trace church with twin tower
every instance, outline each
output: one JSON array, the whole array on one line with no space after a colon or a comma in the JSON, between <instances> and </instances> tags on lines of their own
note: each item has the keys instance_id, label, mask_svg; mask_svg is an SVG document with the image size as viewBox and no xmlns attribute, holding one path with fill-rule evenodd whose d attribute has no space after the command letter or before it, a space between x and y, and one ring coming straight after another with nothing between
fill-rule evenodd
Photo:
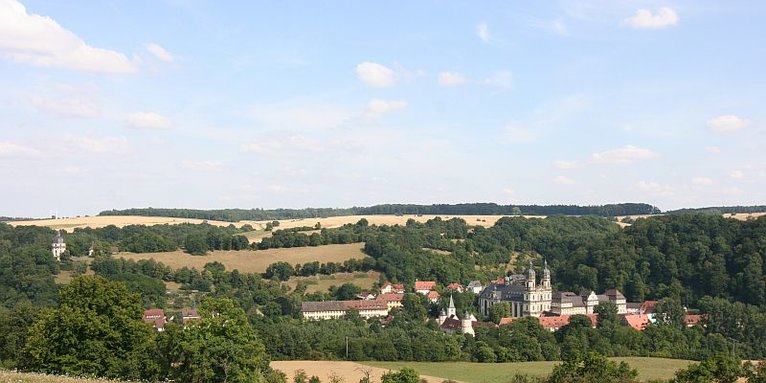
<instances>
[{"instance_id":1,"label":"church with twin tower","mask_svg":"<svg viewBox=\"0 0 766 383\"><path fill-rule=\"evenodd\" d=\"M485 315L489 315L490 309L495 303L506 302L510 304L512 317L524 317L528 316L539 317L551 310L552 295L551 273L545 261L542 272L542 278L538 281L534 265L530 262L526 275L516 275L506 276L500 284L500 281L492 283L479 294L479 304L481 312Z\"/></svg>"}]
</instances>

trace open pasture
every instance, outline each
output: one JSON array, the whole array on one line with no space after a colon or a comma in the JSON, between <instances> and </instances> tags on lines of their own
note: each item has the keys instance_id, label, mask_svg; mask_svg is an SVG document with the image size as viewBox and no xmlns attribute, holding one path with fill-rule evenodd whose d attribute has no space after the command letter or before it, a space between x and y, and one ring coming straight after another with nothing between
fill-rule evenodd
<instances>
[{"instance_id":1,"label":"open pasture","mask_svg":"<svg viewBox=\"0 0 766 383\"><path fill-rule=\"evenodd\" d=\"M348 361L272 361L270 364L272 368L280 370L286 374L288 382L292 382L296 371L300 369L304 370L308 376L317 376L323 382L329 382L334 375L341 378L343 383L353 383L358 382L365 376L365 372L369 372L371 382L380 382L382 375L389 370L386 368L374 367ZM440 377L421 375L428 383L440 383L444 380Z\"/></svg>"},{"instance_id":2,"label":"open pasture","mask_svg":"<svg viewBox=\"0 0 766 383\"><path fill-rule=\"evenodd\" d=\"M352 244L328 245L314 247L286 248L262 250L224 251L212 251L204 256L194 256L182 251L151 253L132 253L122 252L114 256L132 260L153 259L175 269L185 267L201 269L205 264L216 261L224 264L228 271L237 269L241 272L254 273L263 273L270 264L281 261L294 265L298 263L303 264L308 262L317 261L321 263L332 262L342 262L349 259L360 259L367 256L361 251L364 245L360 243Z\"/></svg>"},{"instance_id":3,"label":"open pasture","mask_svg":"<svg viewBox=\"0 0 766 383\"><path fill-rule=\"evenodd\" d=\"M305 282L307 286L305 290L309 293L316 292L327 292L331 286L340 286L346 283L352 283L358 286L364 290L370 289L376 281L378 282L380 273L372 271L364 273L363 272L347 273L336 273L332 275L318 275L307 277L294 277L284 283L294 290L300 282Z\"/></svg>"},{"instance_id":4,"label":"open pasture","mask_svg":"<svg viewBox=\"0 0 766 383\"><path fill-rule=\"evenodd\" d=\"M551 373L553 367L562 362L548 361L540 362L494 363L448 362L443 363L425 362L363 362L364 364L385 369L400 369L406 367L412 368L422 374L438 376L441 378L462 381L468 383L507 383L514 374L524 374L532 376L545 376ZM645 381L656 379L671 379L677 370L685 368L693 362L686 360L640 357L609 358L615 361L626 361L633 368L638 370L640 380Z\"/></svg>"}]
</instances>

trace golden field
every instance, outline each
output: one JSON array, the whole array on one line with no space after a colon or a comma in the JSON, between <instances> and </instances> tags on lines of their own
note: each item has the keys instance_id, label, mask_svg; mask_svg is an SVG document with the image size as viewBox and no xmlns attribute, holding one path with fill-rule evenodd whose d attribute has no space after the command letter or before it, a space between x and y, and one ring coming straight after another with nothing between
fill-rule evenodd
<instances>
[{"instance_id":1,"label":"golden field","mask_svg":"<svg viewBox=\"0 0 766 383\"><path fill-rule=\"evenodd\" d=\"M180 218L162 217L128 216L90 216L88 217L80 217L19 221L12 221L8 223L15 226L33 225L50 227L54 229L65 230L70 232L77 228L82 228L86 227L97 228L113 225L120 227L131 225L149 225L189 223L196 224L206 222L213 225L222 226L232 225L239 227L249 223L255 230L263 230L269 221L248 221L230 222ZM461 218L471 225L492 226L503 215L461 215L457 216L447 215L368 215L366 216L344 216L321 218L314 218L283 220L279 220L280 225L274 229L287 229L296 227L307 226L313 227L316 223L320 223L321 227L326 228L340 227L345 224L358 222L362 218L367 219L370 224L381 225L404 225L408 219L413 219L419 222L424 222L437 216L443 219ZM529 217L544 217L542 216L525 216ZM255 238L259 234L253 234Z\"/></svg>"},{"instance_id":2,"label":"golden field","mask_svg":"<svg viewBox=\"0 0 766 383\"><path fill-rule=\"evenodd\" d=\"M263 273L270 264L281 261L294 265L298 263L303 264L308 262L317 261L322 263L331 262L342 262L349 259L360 259L366 257L362 250L364 243L356 243L352 244L328 245L314 247L285 248L262 250L222 251L212 251L204 256L194 256L182 251L151 253L134 253L122 252L114 256L132 260L153 259L175 269L185 267L201 269L205 264L216 261L224 264L227 270L237 269L241 272L254 273Z\"/></svg>"}]
</instances>

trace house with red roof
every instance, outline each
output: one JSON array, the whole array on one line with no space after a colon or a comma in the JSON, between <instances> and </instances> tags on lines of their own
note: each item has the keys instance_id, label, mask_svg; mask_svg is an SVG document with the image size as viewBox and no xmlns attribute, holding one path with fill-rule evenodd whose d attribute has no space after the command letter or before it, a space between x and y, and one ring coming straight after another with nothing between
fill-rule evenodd
<instances>
[{"instance_id":1,"label":"house with red roof","mask_svg":"<svg viewBox=\"0 0 766 383\"><path fill-rule=\"evenodd\" d=\"M458 283L454 282L452 283L451 283L446 286L446 289L450 289L456 291L460 293L464 292L464 290L463 286Z\"/></svg>"},{"instance_id":2,"label":"house with red roof","mask_svg":"<svg viewBox=\"0 0 766 383\"><path fill-rule=\"evenodd\" d=\"M186 308L182 309L182 321L185 328L191 321L198 320L201 318L196 308Z\"/></svg>"},{"instance_id":3,"label":"house with red roof","mask_svg":"<svg viewBox=\"0 0 766 383\"><path fill-rule=\"evenodd\" d=\"M381 294L376 297L375 300L386 304L389 310L391 310L402 307L402 302L404 295L403 293L389 293L387 294Z\"/></svg>"},{"instance_id":4,"label":"house with red roof","mask_svg":"<svg viewBox=\"0 0 766 383\"><path fill-rule=\"evenodd\" d=\"M392 293L401 294L405 293L405 286L402 284L393 284L389 282L386 282L386 283L382 285L380 290L381 294L390 294Z\"/></svg>"},{"instance_id":5,"label":"house with red roof","mask_svg":"<svg viewBox=\"0 0 766 383\"><path fill-rule=\"evenodd\" d=\"M430 302L435 303L437 303L440 297L440 295L437 291L431 290L426 295Z\"/></svg>"},{"instance_id":6,"label":"house with red roof","mask_svg":"<svg viewBox=\"0 0 766 383\"><path fill-rule=\"evenodd\" d=\"M163 309L148 309L144 311L142 319L143 319L144 323L151 324L155 330L160 332L164 331L165 321L165 317Z\"/></svg>"},{"instance_id":7,"label":"house with red roof","mask_svg":"<svg viewBox=\"0 0 766 383\"><path fill-rule=\"evenodd\" d=\"M628 314L622 316L621 321L623 325L629 326L638 331L643 331L650 324L654 322L653 318L653 314Z\"/></svg>"},{"instance_id":8,"label":"house with red roof","mask_svg":"<svg viewBox=\"0 0 766 383\"><path fill-rule=\"evenodd\" d=\"M430 291L435 289L436 285L436 281L415 281L415 290L416 292L427 296Z\"/></svg>"}]
</instances>

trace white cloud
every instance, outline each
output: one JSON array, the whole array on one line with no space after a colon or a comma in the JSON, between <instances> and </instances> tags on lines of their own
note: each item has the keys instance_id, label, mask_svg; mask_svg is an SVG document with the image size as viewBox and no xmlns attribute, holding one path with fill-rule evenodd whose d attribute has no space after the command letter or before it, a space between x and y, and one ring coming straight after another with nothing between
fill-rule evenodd
<instances>
[{"instance_id":1,"label":"white cloud","mask_svg":"<svg viewBox=\"0 0 766 383\"><path fill-rule=\"evenodd\" d=\"M707 124L710 129L717 132L730 132L739 130L743 128L749 124L749 120L733 115L722 115L709 120Z\"/></svg>"},{"instance_id":2,"label":"white cloud","mask_svg":"<svg viewBox=\"0 0 766 383\"><path fill-rule=\"evenodd\" d=\"M137 112L131 114L127 117L126 122L130 127L136 128L159 129L171 128L172 124L166 117L154 112Z\"/></svg>"},{"instance_id":3,"label":"white cloud","mask_svg":"<svg viewBox=\"0 0 766 383\"><path fill-rule=\"evenodd\" d=\"M123 54L115 51L92 47L75 34L59 25L56 21L48 17L28 13L24 5L15 0L0 0L0 54L14 61L42 67L53 67L92 72L107 73L131 73L137 71L137 66Z\"/></svg>"},{"instance_id":4,"label":"white cloud","mask_svg":"<svg viewBox=\"0 0 766 383\"><path fill-rule=\"evenodd\" d=\"M713 180L711 178L707 177L696 177L692 178L692 183L696 185L703 186L707 186L713 184Z\"/></svg>"},{"instance_id":5,"label":"white cloud","mask_svg":"<svg viewBox=\"0 0 766 383\"><path fill-rule=\"evenodd\" d=\"M552 25L552 29L557 33L561 35L565 35L568 34L568 29L565 23L560 19L557 19L553 21Z\"/></svg>"},{"instance_id":6,"label":"white cloud","mask_svg":"<svg viewBox=\"0 0 766 383\"><path fill-rule=\"evenodd\" d=\"M173 55L160 45L154 43L150 43L145 45L146 49L158 59L164 62L168 63L172 63L176 60Z\"/></svg>"},{"instance_id":7,"label":"white cloud","mask_svg":"<svg viewBox=\"0 0 766 383\"><path fill-rule=\"evenodd\" d=\"M508 140L512 143L525 143L535 141L536 137L535 133L529 129L519 125L515 124L510 124L506 126L506 133Z\"/></svg>"},{"instance_id":8,"label":"white cloud","mask_svg":"<svg viewBox=\"0 0 766 383\"><path fill-rule=\"evenodd\" d=\"M465 77L459 73L455 72L444 71L439 74L438 79L439 84L443 86L455 86L464 84L466 81Z\"/></svg>"},{"instance_id":9,"label":"white cloud","mask_svg":"<svg viewBox=\"0 0 766 383\"><path fill-rule=\"evenodd\" d=\"M639 160L649 159L658 157L658 154L649 149L641 148L631 145L629 145L624 147L593 154L591 156L591 162L597 164L617 164L630 163Z\"/></svg>"},{"instance_id":10,"label":"white cloud","mask_svg":"<svg viewBox=\"0 0 766 383\"><path fill-rule=\"evenodd\" d=\"M501 88L510 88L512 85L512 77L510 72L504 71L500 71L492 74L492 76L486 78L482 81L486 85L493 86Z\"/></svg>"},{"instance_id":11,"label":"white cloud","mask_svg":"<svg viewBox=\"0 0 766 383\"><path fill-rule=\"evenodd\" d=\"M485 43L490 43L491 39L491 38L488 25L485 23L481 23L477 25L476 30L477 36Z\"/></svg>"},{"instance_id":12,"label":"white cloud","mask_svg":"<svg viewBox=\"0 0 766 383\"><path fill-rule=\"evenodd\" d=\"M242 152L273 156L284 156L293 153L299 153L320 152L325 150L325 147L319 142L298 134L285 137L275 137L267 138L241 145Z\"/></svg>"},{"instance_id":13,"label":"white cloud","mask_svg":"<svg viewBox=\"0 0 766 383\"><path fill-rule=\"evenodd\" d=\"M0 142L0 157L14 157L33 156L39 154L39 151L35 149L30 147L9 142Z\"/></svg>"},{"instance_id":14,"label":"white cloud","mask_svg":"<svg viewBox=\"0 0 766 383\"><path fill-rule=\"evenodd\" d=\"M37 96L31 97L30 102L33 107L39 111L45 113L60 117L73 118L91 118L99 116L100 112L99 107L92 101L74 96L62 98L57 98L42 96Z\"/></svg>"},{"instance_id":15,"label":"white cloud","mask_svg":"<svg viewBox=\"0 0 766 383\"><path fill-rule=\"evenodd\" d=\"M75 151L83 151L93 153L123 154L128 152L130 148L128 140L124 137L106 137L102 138L80 137L67 137L62 141L65 142L65 146Z\"/></svg>"},{"instance_id":16,"label":"white cloud","mask_svg":"<svg viewBox=\"0 0 766 383\"><path fill-rule=\"evenodd\" d=\"M252 109L252 115L262 127L273 129L293 129L312 128L325 129L338 127L344 122L350 119L354 115L351 111L327 105L299 105L284 103L278 103L274 104L262 105L257 106Z\"/></svg>"},{"instance_id":17,"label":"white cloud","mask_svg":"<svg viewBox=\"0 0 766 383\"><path fill-rule=\"evenodd\" d=\"M740 170L734 170L729 173L729 176L734 179L743 179L745 176L744 172L743 172Z\"/></svg>"},{"instance_id":18,"label":"white cloud","mask_svg":"<svg viewBox=\"0 0 766 383\"><path fill-rule=\"evenodd\" d=\"M389 87L394 85L396 78L395 72L389 68L383 65L371 62L364 62L356 65L356 73L358 78L367 85L375 87Z\"/></svg>"},{"instance_id":19,"label":"white cloud","mask_svg":"<svg viewBox=\"0 0 766 383\"><path fill-rule=\"evenodd\" d=\"M373 99L369 101L364 114L374 117L380 116L387 113L395 111L400 110L407 107L407 102L399 100L389 100Z\"/></svg>"},{"instance_id":20,"label":"white cloud","mask_svg":"<svg viewBox=\"0 0 766 383\"><path fill-rule=\"evenodd\" d=\"M716 146L707 146L703 148L707 151L707 152L717 154L721 152L721 151L720 147Z\"/></svg>"},{"instance_id":21,"label":"white cloud","mask_svg":"<svg viewBox=\"0 0 766 383\"><path fill-rule=\"evenodd\" d=\"M627 27L636 28L657 29L677 25L679 18L677 14L673 9L666 7L662 7L655 13L647 9L638 9L634 15L623 20L622 25Z\"/></svg>"},{"instance_id":22,"label":"white cloud","mask_svg":"<svg viewBox=\"0 0 766 383\"><path fill-rule=\"evenodd\" d=\"M223 170L223 163L216 161L184 161L183 164L184 167L191 170L203 172L217 172Z\"/></svg>"},{"instance_id":23,"label":"white cloud","mask_svg":"<svg viewBox=\"0 0 766 383\"><path fill-rule=\"evenodd\" d=\"M577 163L572 161L569 161L559 160L554 162L554 166L559 169L563 170L567 170L576 168L577 167Z\"/></svg>"},{"instance_id":24,"label":"white cloud","mask_svg":"<svg viewBox=\"0 0 766 383\"><path fill-rule=\"evenodd\" d=\"M666 196L674 194L674 188L668 185L664 185L653 181L649 181L641 180L636 185L638 189L644 192L658 195L662 195Z\"/></svg>"},{"instance_id":25,"label":"white cloud","mask_svg":"<svg viewBox=\"0 0 766 383\"><path fill-rule=\"evenodd\" d=\"M553 182L560 184L570 185L575 183L575 181L571 178L561 175L560 175L553 178Z\"/></svg>"}]
</instances>

